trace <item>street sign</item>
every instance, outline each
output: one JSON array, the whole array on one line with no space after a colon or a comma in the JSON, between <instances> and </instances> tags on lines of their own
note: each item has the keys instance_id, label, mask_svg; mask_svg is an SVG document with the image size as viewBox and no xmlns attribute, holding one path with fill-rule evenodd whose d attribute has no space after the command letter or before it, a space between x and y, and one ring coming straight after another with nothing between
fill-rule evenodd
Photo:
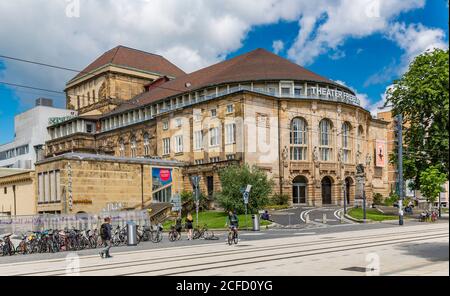
<instances>
[{"instance_id":1,"label":"street sign","mask_svg":"<svg viewBox=\"0 0 450 296\"><path fill-rule=\"evenodd\" d=\"M244 192L243 196L244 200L244 204L248 204L249 198L249 192Z\"/></svg>"}]
</instances>

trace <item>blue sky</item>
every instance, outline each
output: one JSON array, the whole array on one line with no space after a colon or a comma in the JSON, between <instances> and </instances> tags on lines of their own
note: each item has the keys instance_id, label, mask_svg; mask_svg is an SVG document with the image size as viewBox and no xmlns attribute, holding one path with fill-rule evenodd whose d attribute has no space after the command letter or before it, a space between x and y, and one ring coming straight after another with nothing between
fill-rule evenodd
<instances>
[{"instance_id":1,"label":"blue sky","mask_svg":"<svg viewBox=\"0 0 450 296\"><path fill-rule=\"evenodd\" d=\"M18 0L8 4L0 2L0 54L35 60L72 68L81 69L103 52L119 44L162 54L188 72L260 47L274 52L273 41L281 41L284 46L278 53L321 75L343 83L352 88L365 100L367 109L374 110L381 104L382 95L393 80L401 75L412 58L432 44L445 48L448 41L448 13L447 0L415 0L407 1L401 0L382 2L381 17L374 21L355 18L355 29L351 24L346 27L344 21L354 16L339 16L339 10L357 9L348 1L333 0L333 10L328 10L328 2L318 2L317 7L311 7L311 1L273 0L260 0L261 12L252 12L241 5L234 7L231 0L227 5L214 1L197 1L205 13L199 15L209 15L212 27L201 23L208 21L208 16L196 19L192 24L183 19L186 8L178 1L176 9L167 6L164 1L154 0L152 7L139 7L123 0L122 6L129 5L128 10L143 14L146 18L137 22L135 17L122 14L111 0L110 9L105 5L101 11L94 1L80 3L80 17L71 18L63 15L65 1L56 2L60 5L51 5L42 0L36 1L40 9L47 10L52 19L44 20L31 9L20 21L13 16L20 12L24 0ZM74 73L49 69L0 59L0 81L30 85L42 88L61 90ZM64 96L8 87L0 83L0 144L14 140L13 116L31 107L35 98L42 96L55 98L57 107L64 107ZM151 24L150 16L154 11L167 18ZM109 13L110 19L118 21L99 22L100 13ZM308 31L306 20L309 15L314 19L314 28ZM16 26L17 33L4 29L7 21ZM37 25L41 26L42 34L35 34L29 28ZM109 33L103 33L102 26L116 28ZM306 42L300 42L298 38L306 33ZM361 0L374 2L384 0ZM120 13L118 17L113 17L114 13ZM164 20L171 20L169 25ZM315 10L321 14L314 15Z\"/></svg>"}]
</instances>

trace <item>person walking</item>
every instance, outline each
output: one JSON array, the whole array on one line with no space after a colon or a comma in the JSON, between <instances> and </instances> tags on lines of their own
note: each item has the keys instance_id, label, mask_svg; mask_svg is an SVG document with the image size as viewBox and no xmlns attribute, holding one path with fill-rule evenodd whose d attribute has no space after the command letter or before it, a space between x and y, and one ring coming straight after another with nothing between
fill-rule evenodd
<instances>
[{"instance_id":1,"label":"person walking","mask_svg":"<svg viewBox=\"0 0 450 296\"><path fill-rule=\"evenodd\" d=\"M188 240L192 240L193 232L193 218L191 214L189 212L188 214L185 221L186 223L186 229L188 233Z\"/></svg>"},{"instance_id":2,"label":"person walking","mask_svg":"<svg viewBox=\"0 0 450 296\"><path fill-rule=\"evenodd\" d=\"M112 257L109 252L111 247L111 240L112 236L111 231L112 233L111 219L108 217L104 219L104 223L101 226L100 230L100 234L104 248L100 253L101 258L112 258Z\"/></svg>"}]
</instances>

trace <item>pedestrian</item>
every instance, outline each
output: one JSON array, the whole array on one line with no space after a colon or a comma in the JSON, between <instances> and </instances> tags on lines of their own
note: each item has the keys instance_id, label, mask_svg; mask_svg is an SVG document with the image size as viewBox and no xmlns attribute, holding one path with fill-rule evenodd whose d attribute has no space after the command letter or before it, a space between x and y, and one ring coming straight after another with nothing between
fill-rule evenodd
<instances>
[{"instance_id":1,"label":"pedestrian","mask_svg":"<svg viewBox=\"0 0 450 296\"><path fill-rule=\"evenodd\" d=\"M101 258L112 258L112 257L109 252L111 247L111 237L112 239L111 230L112 232L111 219L108 217L104 219L104 222L101 226L100 230L100 234L104 248L100 253Z\"/></svg>"},{"instance_id":2,"label":"pedestrian","mask_svg":"<svg viewBox=\"0 0 450 296\"><path fill-rule=\"evenodd\" d=\"M193 228L193 218L191 214L189 212L188 214L185 221L186 222L185 226L188 233L188 240L192 240Z\"/></svg>"}]
</instances>

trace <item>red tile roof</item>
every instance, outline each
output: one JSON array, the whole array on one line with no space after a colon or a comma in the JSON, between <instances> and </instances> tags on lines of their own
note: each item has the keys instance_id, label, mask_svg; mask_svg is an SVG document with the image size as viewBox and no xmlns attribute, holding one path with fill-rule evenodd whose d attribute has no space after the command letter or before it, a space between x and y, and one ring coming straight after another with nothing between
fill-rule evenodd
<instances>
[{"instance_id":1,"label":"red tile roof","mask_svg":"<svg viewBox=\"0 0 450 296\"><path fill-rule=\"evenodd\" d=\"M113 114L132 109L166 98L182 94L182 93L210 86L227 83L252 81L287 80L293 80L322 83L332 84L345 89L352 93L348 88L328 79L318 75L290 61L263 49L257 49L253 51L219 63L186 75L180 76L136 97L127 103L120 106L109 114ZM190 83L190 87L186 86Z\"/></svg>"},{"instance_id":2,"label":"red tile roof","mask_svg":"<svg viewBox=\"0 0 450 296\"><path fill-rule=\"evenodd\" d=\"M162 56L126 47L122 46L118 46L106 52L89 65L69 82L69 83L82 76L103 66L110 64L127 67L172 77L176 77L187 74L185 72L170 62Z\"/></svg>"}]
</instances>

